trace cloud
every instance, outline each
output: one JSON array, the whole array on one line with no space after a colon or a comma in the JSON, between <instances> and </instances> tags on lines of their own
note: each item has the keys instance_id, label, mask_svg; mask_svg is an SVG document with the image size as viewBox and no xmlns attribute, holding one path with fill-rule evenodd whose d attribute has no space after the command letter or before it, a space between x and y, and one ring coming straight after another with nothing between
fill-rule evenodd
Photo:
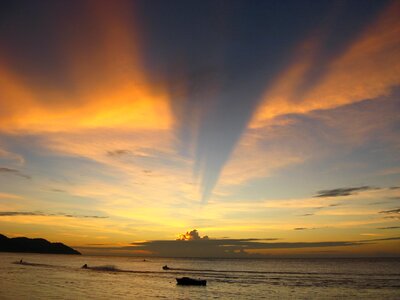
<instances>
[{"instance_id":1,"label":"cloud","mask_svg":"<svg viewBox=\"0 0 400 300\"><path fill-rule=\"evenodd\" d=\"M320 175L324 177L329 173L337 173L336 178L344 177L346 181L353 182L351 177L346 174L363 172L371 159L378 162L382 157L377 151L384 151L394 157L398 151L398 139L397 124L399 120L397 112L400 108L400 102L397 94L387 98L378 100L368 100L355 104L331 110L311 112L307 114L289 115L278 117L270 121L261 128L249 128L243 135L230 160L224 168L218 185L215 190L214 195L224 193L232 196L239 191L235 187L245 188L260 183L262 179L267 185L279 176L290 177L292 171L296 171L303 167L308 172L302 174L318 181ZM361 147L367 149L377 148L376 157L368 157L356 155L355 151ZM381 136L379 132L387 132ZM380 169L380 163L375 165ZM378 184L381 179L377 178Z\"/></svg>"},{"instance_id":2,"label":"cloud","mask_svg":"<svg viewBox=\"0 0 400 300\"><path fill-rule=\"evenodd\" d=\"M382 12L375 21L367 26L362 34L350 44L344 52L330 60L324 69L319 80L312 82L299 96L298 89L311 78L304 78L310 75L309 71L315 67L312 63L319 63L314 58L316 53L321 50L320 43L304 41L296 51L294 62L285 70L281 74L273 85L266 90L263 101L250 126L255 127L262 127L265 121L280 115L294 113L304 114L313 110L330 109L368 99L373 99L390 94L392 88L400 83L398 72L400 58L398 32L400 24L398 17L400 10L400 4L396 1L392 1Z\"/></svg>"},{"instance_id":3,"label":"cloud","mask_svg":"<svg viewBox=\"0 0 400 300\"><path fill-rule=\"evenodd\" d=\"M125 247L124 249L133 251L144 250L156 255L171 257L244 257L249 256L251 252L262 252L269 249L293 249L312 248L329 247L352 246L361 245L357 242L295 242L291 243L279 242L275 243L271 242L264 242L259 239L209 239L205 240L201 240L183 241L179 240L173 241L164 240L135 243L130 247Z\"/></svg>"},{"instance_id":4,"label":"cloud","mask_svg":"<svg viewBox=\"0 0 400 300\"><path fill-rule=\"evenodd\" d=\"M46 215L46 214L39 212L24 212L18 211L20 212L5 211L1 211L0 214L0 216L42 216Z\"/></svg>"},{"instance_id":5,"label":"cloud","mask_svg":"<svg viewBox=\"0 0 400 300\"><path fill-rule=\"evenodd\" d=\"M312 216L315 214L313 213L308 213L301 215L302 216Z\"/></svg>"},{"instance_id":6,"label":"cloud","mask_svg":"<svg viewBox=\"0 0 400 300\"><path fill-rule=\"evenodd\" d=\"M321 40L313 36L302 41L294 52L292 60L288 64L275 78L272 83L268 83L261 101L231 158L222 172L218 187L228 181L233 169L236 171L238 184L264 177L270 177L289 167L295 168L297 164L312 163L322 156L333 155L344 149L352 151L357 145L364 145L369 140L380 136L378 132L387 132L384 142L396 143L398 134L393 128L397 128L396 123L399 117L392 113L398 111L398 101L388 98L399 99L395 89L400 83L398 72L400 57L398 31L400 23L397 17L400 7L398 3L392 2L371 22L339 51L332 55L320 66L317 57L326 56L324 49L325 34L321 35ZM268 155L274 147L278 148L275 155ZM281 139L269 137L280 132ZM254 136L254 143L249 143L250 136ZM313 78L317 69L318 79ZM373 72L375 79L368 75ZM243 160L242 166L238 161Z\"/></svg>"},{"instance_id":7,"label":"cloud","mask_svg":"<svg viewBox=\"0 0 400 300\"><path fill-rule=\"evenodd\" d=\"M248 83L245 76L244 61L237 70L239 81L229 82L234 76L227 76L209 87L202 87L209 93L191 104L187 104L181 110L185 120L189 119L189 124L196 123L192 126L187 126L188 122L181 122L181 126L186 134L194 132L193 144L185 145L187 149L193 147L196 157L196 171L200 178L204 202L208 199L217 185L224 184L226 170L233 159L232 156L241 137L247 126L252 129L263 127L266 121L281 115L292 113L304 113L320 107L337 107L334 103L326 104L323 96L316 99L307 99L302 103L298 92L304 83L311 81L316 69L324 75L323 71L328 70L332 61L338 59L331 54L339 49L332 50L332 45L338 48L347 48L347 42L343 37L343 32L334 32L338 27L336 23L331 26L318 26L325 29L319 33L320 39L314 39L315 29L311 38L307 38L293 51L295 58L293 63L285 70L287 63L291 61L287 49L293 46L298 40L286 34L286 48L281 48L281 42L269 43L268 48L263 52L269 52L270 45L274 44L275 49L268 59L247 56L246 62L254 62L253 70L259 70L261 76L252 83ZM345 18L353 21L346 31L355 35L359 27L353 26L356 18ZM266 164L262 163L258 164L267 167L271 164L278 164L281 160L270 159ZM261 35L255 52L261 51L264 41ZM291 161L301 162L303 157L292 154ZM293 30L299 30L297 36L304 36L306 29L298 27ZM325 63L320 68L321 57L329 57ZM224 90L227 80L230 84L228 92ZM343 20L336 17L335 21L342 25ZM200 116L192 112L201 110ZM245 47L253 47L252 42ZM332 17L330 12L323 12ZM282 164L287 165L287 159ZM282 69L283 77L279 74ZM298 57L299 51L303 54Z\"/></svg>"},{"instance_id":8,"label":"cloud","mask_svg":"<svg viewBox=\"0 0 400 300\"><path fill-rule=\"evenodd\" d=\"M62 189L55 188L51 188L53 189L50 189L50 191L60 193L65 193L66 191Z\"/></svg>"},{"instance_id":9,"label":"cloud","mask_svg":"<svg viewBox=\"0 0 400 300\"><path fill-rule=\"evenodd\" d=\"M107 155L112 156L120 156L124 155L131 154L131 151L124 149L117 149L119 150L107 151Z\"/></svg>"},{"instance_id":10,"label":"cloud","mask_svg":"<svg viewBox=\"0 0 400 300\"><path fill-rule=\"evenodd\" d=\"M359 187L341 188L336 189L318 191L316 196L313 197L334 197L349 196L355 194L356 192L369 190L373 190L377 188L375 188L368 186L363 186Z\"/></svg>"},{"instance_id":11,"label":"cloud","mask_svg":"<svg viewBox=\"0 0 400 300\"><path fill-rule=\"evenodd\" d=\"M269 177L273 175L278 171L294 165L303 163L307 157L306 151L298 151L299 147L292 147L295 142L287 142L287 128L283 124L282 128L278 125L267 128L263 131L255 130L248 130L242 137L238 145L233 152L230 160L226 165L221 173L221 177L216 193L223 191L232 191L232 187L244 184L248 181L251 180Z\"/></svg>"},{"instance_id":12,"label":"cloud","mask_svg":"<svg viewBox=\"0 0 400 300\"><path fill-rule=\"evenodd\" d=\"M183 234L179 234L177 240L187 241L198 240L205 240L209 239L208 236L205 236L201 237L196 229L195 229L191 231L187 231L187 232Z\"/></svg>"},{"instance_id":13,"label":"cloud","mask_svg":"<svg viewBox=\"0 0 400 300\"><path fill-rule=\"evenodd\" d=\"M205 67L206 72L198 72L198 66L192 68L192 55L180 55L179 59L188 64L189 71L184 73L182 81L169 74L164 74L168 80L161 80L149 72L155 67L145 66L147 56L139 50L145 47L137 31L136 19L124 2L82 6L80 17L73 16L77 26L72 28L67 21L70 7L65 6L65 15L56 26L60 44L42 49L56 49L59 56L55 61L66 63L48 66L53 72L46 72L46 68L41 68L43 82L18 69L19 57L0 57L0 88L4 94L0 102L2 109L0 117L0 130L14 133L42 134L52 132L64 134L107 128L131 130L154 131L159 137L176 129L179 142L174 135L174 148L178 143L185 157L193 158L204 199L208 198L214 189L224 168L258 103L264 86L254 82L253 78L269 71L267 78L272 78L281 67L284 59L286 51L304 32L304 27L283 44L267 42L260 38L260 43L234 43L233 48L224 46L218 33L214 43L207 43L195 51L206 63L217 67ZM307 39L302 53L308 53L290 66L288 73L295 88L289 87L290 92L300 85L296 80L310 73L313 55L318 53L318 45L313 47ZM259 177L273 173L278 168L304 161L304 156L289 152L284 159L279 159L279 149L273 149L265 160L269 170L257 172ZM316 108L325 107L324 94L316 100L311 96L300 103L292 101L282 109L269 109L275 115L297 112L303 113ZM251 55L237 63L225 65L222 49L229 49L229 58L234 53L249 53L247 46L260 54L269 49L272 43L281 50L271 52L274 58L271 62L261 56ZM354 69L345 54L328 65L329 74L323 78L336 89L337 81L330 78L337 73L341 76L343 67ZM360 60L379 62L374 57L381 57L385 60L398 61L381 54L386 51L393 34L390 30L388 38L378 39L378 53L364 53ZM169 47L167 51L157 50L157 59L170 66L165 70L180 70L173 63L177 58L159 57L159 53L175 53ZM117 146L107 153L109 157L124 155L126 148ZM273 90L278 90L279 97L287 95L287 91L280 88L281 83L288 82L287 78L281 78ZM168 77L178 82L180 96L170 90ZM385 28L366 36L380 37ZM241 167L228 171L231 180ZM194 49L178 46L179 53ZM261 69L247 77L247 70ZM389 84L385 78L382 90L387 90ZM281 100L268 99L279 107ZM255 167L245 169L251 172L259 166L256 161ZM210 60L209 50L214 54L214 60ZM353 41L350 51L359 41ZM162 149L171 146L160 143ZM82 156L83 151L71 151ZM223 72L233 67L234 72ZM170 47L174 47L174 43L165 43ZM363 72L363 74L373 74L377 72ZM104 151L104 145L97 145ZM85 44L80 40L85 37ZM55 73L60 76L49 76ZM184 197L192 198L192 194Z\"/></svg>"},{"instance_id":14,"label":"cloud","mask_svg":"<svg viewBox=\"0 0 400 300\"><path fill-rule=\"evenodd\" d=\"M0 217L25 216L59 216L71 218L90 218L101 219L108 218L108 216L85 215L75 215L64 213L46 213L38 211L31 212L27 211L0 211Z\"/></svg>"},{"instance_id":15,"label":"cloud","mask_svg":"<svg viewBox=\"0 0 400 300\"><path fill-rule=\"evenodd\" d=\"M400 214L400 208L396 209L383 211L380 211L380 213L385 214Z\"/></svg>"},{"instance_id":16,"label":"cloud","mask_svg":"<svg viewBox=\"0 0 400 300\"><path fill-rule=\"evenodd\" d=\"M273 238L263 239L255 239L251 238L243 239L236 239L224 238L220 239L208 238L201 238L196 229L186 233L190 237L185 239L178 239L174 241L168 240L158 240L132 243L132 246L122 248L126 250L139 251L144 251L148 254L171 257L244 257L248 256L252 253L268 253L264 251L271 249L294 249L313 248L332 247L355 246L378 241L395 240L400 238L389 238L355 241L334 241L312 242L271 242L278 239ZM299 228L294 228L297 230L316 229L314 228Z\"/></svg>"},{"instance_id":17,"label":"cloud","mask_svg":"<svg viewBox=\"0 0 400 300\"><path fill-rule=\"evenodd\" d=\"M12 174L17 176L22 177L26 179L31 179L31 176L25 174L20 172L20 171L15 169L4 167L0 167L0 173L7 174Z\"/></svg>"},{"instance_id":18,"label":"cloud","mask_svg":"<svg viewBox=\"0 0 400 300\"><path fill-rule=\"evenodd\" d=\"M302 227L298 227L293 229L294 230L299 230L297 231L306 230L312 230L317 228L308 228Z\"/></svg>"},{"instance_id":19,"label":"cloud","mask_svg":"<svg viewBox=\"0 0 400 300\"><path fill-rule=\"evenodd\" d=\"M399 229L400 229L400 226L391 226L387 227L380 227L376 229L384 230Z\"/></svg>"},{"instance_id":20,"label":"cloud","mask_svg":"<svg viewBox=\"0 0 400 300\"><path fill-rule=\"evenodd\" d=\"M400 220L400 216L398 215L389 215L385 217L385 219L389 219Z\"/></svg>"},{"instance_id":21,"label":"cloud","mask_svg":"<svg viewBox=\"0 0 400 300\"><path fill-rule=\"evenodd\" d=\"M14 161L18 163L18 165L22 165L26 162L25 161L24 157L18 154L12 153L3 149L0 148L0 158L6 159Z\"/></svg>"},{"instance_id":22,"label":"cloud","mask_svg":"<svg viewBox=\"0 0 400 300\"><path fill-rule=\"evenodd\" d=\"M133 246L123 247L124 250L141 251L146 251L147 254L164 256L169 257L245 257L255 253L255 255L260 254L268 254L268 250L277 249L295 249L314 248L337 247L341 247L358 246L381 241L398 240L400 237L395 237L391 238L384 238L367 240L351 241L334 241L312 242L267 242L272 239L216 239L210 238L205 240L201 239L188 241L182 240L169 241L171 240L160 240L132 243ZM303 230L306 228L301 228L297 230Z\"/></svg>"},{"instance_id":23,"label":"cloud","mask_svg":"<svg viewBox=\"0 0 400 300\"><path fill-rule=\"evenodd\" d=\"M18 195L6 193L0 193L0 199L22 199L22 197Z\"/></svg>"},{"instance_id":24,"label":"cloud","mask_svg":"<svg viewBox=\"0 0 400 300\"><path fill-rule=\"evenodd\" d=\"M377 205L391 203L388 201L379 201L375 202L369 203L369 205Z\"/></svg>"},{"instance_id":25,"label":"cloud","mask_svg":"<svg viewBox=\"0 0 400 300\"><path fill-rule=\"evenodd\" d=\"M147 214L147 220L149 214L155 214L160 208L161 203L175 203L184 199L186 203L199 202L199 191L192 177L192 164L189 159L179 155L174 147L174 134L170 131L161 132L157 130L146 130L98 129L94 130L82 130L77 133L69 133L47 134L39 137L37 143L39 147L48 153L62 156L64 160L69 162L61 173L75 183L69 187L57 186L66 190L73 195L97 199L115 213L126 216L128 207L132 215L137 208L138 214L146 208L152 207ZM77 167L83 175L78 180L75 175ZM120 205L111 205L118 202L124 202L124 209L120 209ZM115 149L124 151L104 151L111 146ZM89 164L90 168L82 167L82 157L84 162ZM131 193L133 188L136 193ZM159 204L157 209L155 202Z\"/></svg>"},{"instance_id":26,"label":"cloud","mask_svg":"<svg viewBox=\"0 0 400 300\"><path fill-rule=\"evenodd\" d=\"M63 10L63 16L56 21L50 21L57 31L46 31L46 38L57 43L43 48L49 59L49 64L40 68L41 77L30 77L30 74L39 72L35 66L35 51L27 53L13 51L19 44L15 41L10 41L8 51L13 53L0 53L0 89L2 90L0 120L0 131L13 133L74 132L82 129L105 128L158 129L167 130L171 128L173 120L169 104L169 95L161 83L150 81L143 63L143 58L139 50L140 41L137 35L131 3L120 1L84 4L79 6L81 12L78 17L75 12L76 5L66 5ZM40 15L44 20L37 28L49 21L45 11L33 6L31 13ZM13 28L15 35L26 36L26 31L15 24ZM76 28L69 26L68 16L74 16ZM41 29L30 32L37 37L43 36ZM55 63L52 58L56 56L66 64ZM22 69L18 68L20 61L26 62L26 67ZM18 23L18 16L9 21ZM86 42L82 43L83 36ZM41 82L40 78L47 79ZM21 18L27 15L22 14Z\"/></svg>"},{"instance_id":27,"label":"cloud","mask_svg":"<svg viewBox=\"0 0 400 300\"><path fill-rule=\"evenodd\" d=\"M381 241L385 241L400 240L400 237L390 237L388 238L381 238L377 239L365 240L361 240L358 242L370 242Z\"/></svg>"}]
</instances>

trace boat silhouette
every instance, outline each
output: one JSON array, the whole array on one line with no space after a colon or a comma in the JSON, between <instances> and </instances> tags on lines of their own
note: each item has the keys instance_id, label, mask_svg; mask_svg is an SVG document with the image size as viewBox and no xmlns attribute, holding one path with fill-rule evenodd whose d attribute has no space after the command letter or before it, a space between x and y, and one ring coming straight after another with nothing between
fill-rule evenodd
<instances>
[{"instance_id":1,"label":"boat silhouette","mask_svg":"<svg viewBox=\"0 0 400 300\"><path fill-rule=\"evenodd\" d=\"M207 281L205 280L198 279L194 279L189 277L184 277L180 278L176 278L178 286L179 285L193 285L202 286L206 286Z\"/></svg>"}]
</instances>

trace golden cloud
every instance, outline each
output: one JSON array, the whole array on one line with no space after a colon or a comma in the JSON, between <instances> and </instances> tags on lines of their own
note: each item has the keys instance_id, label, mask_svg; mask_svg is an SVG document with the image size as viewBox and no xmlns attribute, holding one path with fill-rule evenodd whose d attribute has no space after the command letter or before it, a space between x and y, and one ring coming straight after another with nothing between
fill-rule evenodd
<instances>
[{"instance_id":1,"label":"golden cloud","mask_svg":"<svg viewBox=\"0 0 400 300\"><path fill-rule=\"evenodd\" d=\"M322 109L330 109L368 99L372 99L389 94L393 87L400 84L400 21L398 17L400 13L400 3L396 1L388 7L382 13L373 24L366 29L350 46L343 54L332 61L326 72L316 85L310 88L305 94L300 96L296 95L297 88L301 86L308 71L313 65L313 56L318 50L318 42L304 42L296 51L296 55L292 63L265 92L262 103L249 126L253 128L262 127L265 122L279 115L294 113L306 113L313 110Z\"/></svg>"},{"instance_id":2,"label":"golden cloud","mask_svg":"<svg viewBox=\"0 0 400 300\"><path fill-rule=\"evenodd\" d=\"M94 33L84 28L82 33L68 33L59 50L66 62L63 72L69 83L40 84L33 78L27 79L27 74L20 74L14 70L11 62L5 63L5 58L0 57L0 88L2 95L0 102L0 130L8 132L48 132L71 131L88 128L110 128L170 129L173 121L169 105L169 96L162 84L149 81L141 61L139 46L140 42L121 2L93 2L87 10L87 23L97 29Z\"/></svg>"}]
</instances>

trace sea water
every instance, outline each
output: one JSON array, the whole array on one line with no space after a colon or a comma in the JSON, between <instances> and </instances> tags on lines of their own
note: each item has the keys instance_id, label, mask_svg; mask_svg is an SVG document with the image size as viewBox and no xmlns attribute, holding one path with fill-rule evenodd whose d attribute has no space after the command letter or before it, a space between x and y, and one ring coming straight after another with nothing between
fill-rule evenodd
<instances>
[{"instance_id":1,"label":"sea water","mask_svg":"<svg viewBox=\"0 0 400 300\"><path fill-rule=\"evenodd\" d=\"M295 259L205 259L151 258L126 257L84 256L9 253L0 253L0 299L386 299L400 299L400 258L375 258ZM176 278L184 276L207 279L207 286L176 286ZM171 270L162 270L163 265L168 265ZM89 265L88 269L80 268L85 264ZM22 258L23 264L18 263Z\"/></svg>"}]
</instances>

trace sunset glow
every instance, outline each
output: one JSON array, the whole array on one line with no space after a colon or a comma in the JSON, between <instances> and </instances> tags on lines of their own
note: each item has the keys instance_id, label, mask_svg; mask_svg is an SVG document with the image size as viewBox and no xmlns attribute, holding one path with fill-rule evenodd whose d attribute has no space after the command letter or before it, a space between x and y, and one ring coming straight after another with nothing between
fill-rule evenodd
<instances>
[{"instance_id":1,"label":"sunset glow","mask_svg":"<svg viewBox=\"0 0 400 300\"><path fill-rule=\"evenodd\" d=\"M176 5L155 1L152 7L145 1L120 1L25 2L19 7L11 3L5 6L0 25L0 233L9 236L40 237L69 244L89 254L166 255L193 245L198 256L240 256L257 255L296 256L400 256L400 1L370 1L363 6L355 1L344 2L322 1L300 9L296 3L236 5L218 1L195 2Z\"/></svg>"}]
</instances>

